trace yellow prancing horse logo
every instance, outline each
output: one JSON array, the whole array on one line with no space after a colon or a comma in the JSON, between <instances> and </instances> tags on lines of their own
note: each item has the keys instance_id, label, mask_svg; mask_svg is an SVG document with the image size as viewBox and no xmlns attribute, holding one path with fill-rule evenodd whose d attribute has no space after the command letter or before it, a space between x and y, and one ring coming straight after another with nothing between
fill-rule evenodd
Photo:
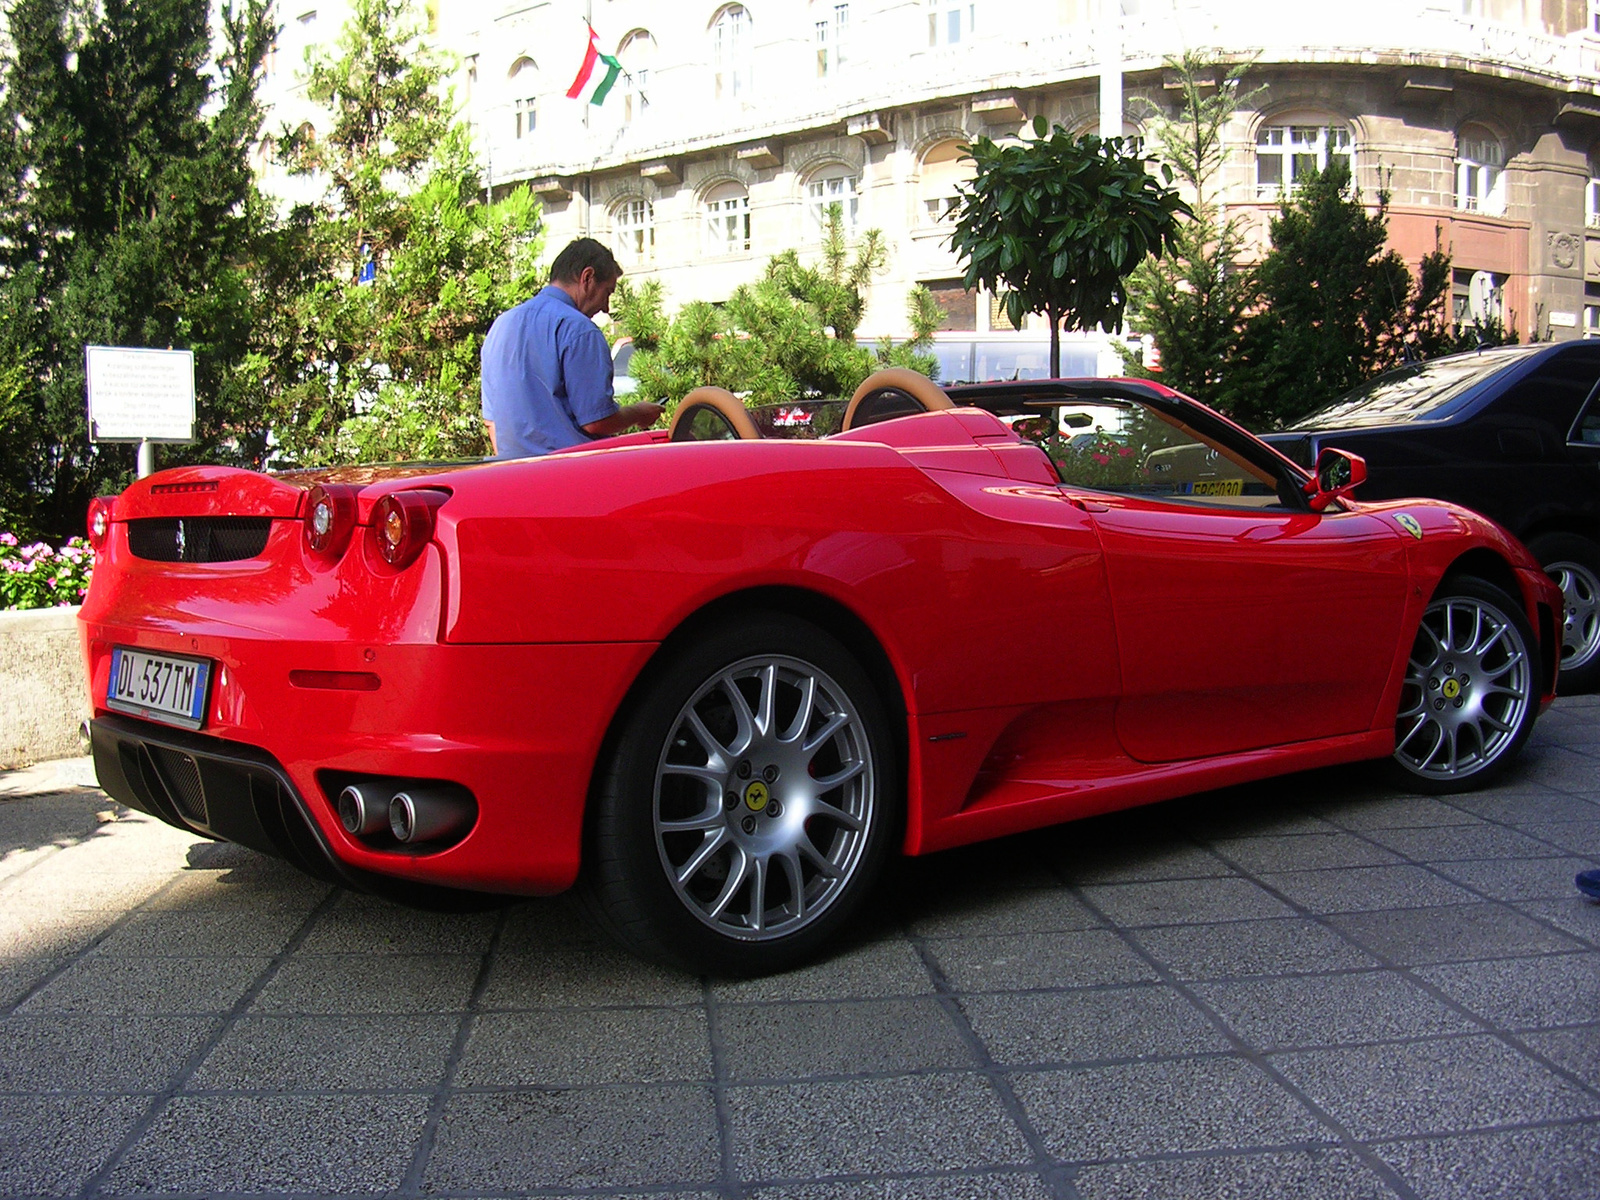
<instances>
[{"instance_id":1,"label":"yellow prancing horse logo","mask_svg":"<svg viewBox=\"0 0 1600 1200\"><path fill-rule=\"evenodd\" d=\"M760 780L753 780L747 786L744 793L744 802L749 809L755 812L761 812L767 805L769 798L769 793L766 784Z\"/></svg>"},{"instance_id":2,"label":"yellow prancing horse logo","mask_svg":"<svg viewBox=\"0 0 1600 1200\"><path fill-rule=\"evenodd\" d=\"M1399 525L1416 539L1420 540L1424 537L1423 530L1419 522L1410 513L1400 513L1395 515L1395 519Z\"/></svg>"},{"instance_id":3,"label":"yellow prancing horse logo","mask_svg":"<svg viewBox=\"0 0 1600 1200\"><path fill-rule=\"evenodd\" d=\"M1452 678L1445 681L1442 687L1442 692L1445 698L1453 700L1460 694L1461 689L1459 681Z\"/></svg>"}]
</instances>

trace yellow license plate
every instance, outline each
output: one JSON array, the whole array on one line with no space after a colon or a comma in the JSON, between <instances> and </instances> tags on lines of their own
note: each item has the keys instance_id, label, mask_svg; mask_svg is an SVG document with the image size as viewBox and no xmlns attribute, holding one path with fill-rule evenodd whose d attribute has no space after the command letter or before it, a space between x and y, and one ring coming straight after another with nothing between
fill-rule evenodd
<instances>
[{"instance_id":1,"label":"yellow license plate","mask_svg":"<svg viewBox=\"0 0 1600 1200\"><path fill-rule=\"evenodd\" d=\"M1198 481L1192 485L1192 494L1197 495L1224 496L1241 496L1243 492L1243 479L1224 479L1222 480Z\"/></svg>"}]
</instances>

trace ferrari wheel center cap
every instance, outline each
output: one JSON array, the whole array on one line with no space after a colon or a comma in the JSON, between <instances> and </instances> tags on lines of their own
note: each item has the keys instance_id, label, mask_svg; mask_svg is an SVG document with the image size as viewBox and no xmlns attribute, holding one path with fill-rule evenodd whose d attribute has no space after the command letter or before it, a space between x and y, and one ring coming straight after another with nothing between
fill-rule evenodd
<instances>
[{"instance_id":1,"label":"ferrari wheel center cap","mask_svg":"<svg viewBox=\"0 0 1600 1200\"><path fill-rule=\"evenodd\" d=\"M765 782L761 780L752 780L744 790L743 799L747 808L754 812L762 812L766 807L769 800L769 791Z\"/></svg>"},{"instance_id":2,"label":"ferrari wheel center cap","mask_svg":"<svg viewBox=\"0 0 1600 1200\"><path fill-rule=\"evenodd\" d=\"M1445 681L1442 688L1443 695L1448 699L1454 699L1460 694L1461 688L1460 682L1453 678Z\"/></svg>"}]
</instances>

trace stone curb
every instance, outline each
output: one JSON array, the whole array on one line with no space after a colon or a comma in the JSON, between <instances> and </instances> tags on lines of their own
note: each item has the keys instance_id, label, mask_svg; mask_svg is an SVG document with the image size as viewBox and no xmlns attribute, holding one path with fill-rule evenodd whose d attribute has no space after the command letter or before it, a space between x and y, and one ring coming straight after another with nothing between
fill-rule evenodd
<instances>
[{"instance_id":1,"label":"stone curb","mask_svg":"<svg viewBox=\"0 0 1600 1200\"><path fill-rule=\"evenodd\" d=\"M81 755L78 727L90 714L77 623L78 606L0 612L0 770Z\"/></svg>"}]
</instances>

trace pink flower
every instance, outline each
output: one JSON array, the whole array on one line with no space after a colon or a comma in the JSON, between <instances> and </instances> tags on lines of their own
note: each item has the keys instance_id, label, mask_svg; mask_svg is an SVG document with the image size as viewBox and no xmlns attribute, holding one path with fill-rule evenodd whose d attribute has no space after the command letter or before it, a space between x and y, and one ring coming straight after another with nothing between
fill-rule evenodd
<instances>
[{"instance_id":1,"label":"pink flower","mask_svg":"<svg viewBox=\"0 0 1600 1200\"><path fill-rule=\"evenodd\" d=\"M0 532L0 545L14 547L18 545L18 540L15 534L8 532Z\"/></svg>"},{"instance_id":2,"label":"pink flower","mask_svg":"<svg viewBox=\"0 0 1600 1200\"><path fill-rule=\"evenodd\" d=\"M1129 457L1132 453L1131 448L1124 447L1119 449L1119 457Z\"/></svg>"},{"instance_id":3,"label":"pink flower","mask_svg":"<svg viewBox=\"0 0 1600 1200\"><path fill-rule=\"evenodd\" d=\"M1109 456L1099 453L1094 453L1092 456L1096 463L1103 465L1108 464L1110 460Z\"/></svg>"}]
</instances>

